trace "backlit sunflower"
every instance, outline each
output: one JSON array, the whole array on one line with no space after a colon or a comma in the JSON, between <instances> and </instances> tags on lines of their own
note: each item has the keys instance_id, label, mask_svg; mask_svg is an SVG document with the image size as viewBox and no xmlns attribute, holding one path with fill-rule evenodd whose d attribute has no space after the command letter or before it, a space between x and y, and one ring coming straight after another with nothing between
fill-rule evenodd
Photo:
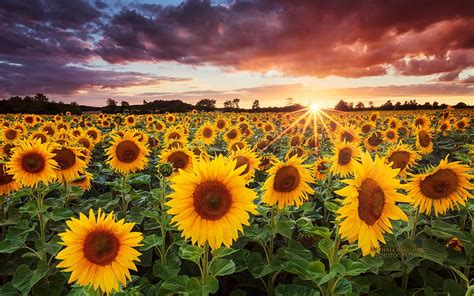
<instances>
[{"instance_id":1,"label":"backlit sunflower","mask_svg":"<svg viewBox=\"0 0 474 296\"><path fill-rule=\"evenodd\" d=\"M309 169L311 166L303 164L304 160L305 159L294 156L283 162L277 161L268 171L269 175L262 188L264 192L262 198L263 202L269 205L273 205L277 204L279 208L282 208L293 205L297 207L301 205L314 191L309 184L314 182Z\"/></svg>"},{"instance_id":2,"label":"backlit sunflower","mask_svg":"<svg viewBox=\"0 0 474 296\"><path fill-rule=\"evenodd\" d=\"M455 127L459 130L463 130L467 128L468 126L469 128L469 121L467 117L463 117L463 118L455 123Z\"/></svg>"},{"instance_id":3,"label":"backlit sunflower","mask_svg":"<svg viewBox=\"0 0 474 296\"><path fill-rule=\"evenodd\" d=\"M386 163L390 165L393 169L400 169L398 176L405 177L407 172L415 163L419 158L419 156L417 152L413 150L410 146L400 143L398 145L390 147L387 152L385 159L386 159Z\"/></svg>"},{"instance_id":4,"label":"backlit sunflower","mask_svg":"<svg viewBox=\"0 0 474 296\"><path fill-rule=\"evenodd\" d=\"M29 187L36 187L41 182L48 185L55 177L55 169L57 165L56 161L54 159L54 154L48 146L47 144L42 144L40 140L36 139L37 140L26 140L18 142L16 147L13 149L13 153L7 165L8 168L7 173L13 175L15 180L24 186Z\"/></svg>"},{"instance_id":5,"label":"backlit sunflower","mask_svg":"<svg viewBox=\"0 0 474 296\"><path fill-rule=\"evenodd\" d=\"M207 145L209 145L213 144L216 136L216 131L215 131L213 126L208 122L206 122L199 128L195 136L197 141L200 141Z\"/></svg>"},{"instance_id":6,"label":"backlit sunflower","mask_svg":"<svg viewBox=\"0 0 474 296\"><path fill-rule=\"evenodd\" d=\"M75 179L79 177L81 173L83 173L86 168L86 162L84 161L85 157L81 150L75 147L64 145L58 145L51 151L55 156L52 158L57 162L57 167L55 170L57 180L61 182L70 182Z\"/></svg>"},{"instance_id":7,"label":"backlit sunflower","mask_svg":"<svg viewBox=\"0 0 474 296\"><path fill-rule=\"evenodd\" d=\"M243 167L235 169L236 162L218 155L214 160L203 159L195 163L192 171L182 171L171 179L171 188L175 191L168 196L170 200L166 203L169 207L168 213L173 215L172 222L175 223L186 239L191 238L192 243L201 246L208 242L212 249L217 249L223 244L228 247L238 238L238 232L243 232L242 225L249 225L249 213L257 213L256 206L253 202L256 197L256 193L245 186L246 182L245 178L240 175L244 169Z\"/></svg>"},{"instance_id":8,"label":"backlit sunflower","mask_svg":"<svg viewBox=\"0 0 474 296\"><path fill-rule=\"evenodd\" d=\"M191 170L193 163L195 157L193 152L185 148L174 148L162 150L160 157L160 162L167 162L172 164L174 172L177 173L180 169L187 171Z\"/></svg>"},{"instance_id":9,"label":"backlit sunflower","mask_svg":"<svg viewBox=\"0 0 474 296\"><path fill-rule=\"evenodd\" d=\"M470 168L457 162L448 162L447 157L439 163L438 167L429 169L425 174L413 175L410 181L406 186L409 192L409 196L413 199L414 206L419 208L420 212L430 215L434 207L434 215L445 214L447 210L457 208L461 205L465 205L466 200L474 196L468 191L474 189L474 185L470 181L474 176L467 173Z\"/></svg>"},{"instance_id":10,"label":"backlit sunflower","mask_svg":"<svg viewBox=\"0 0 474 296\"><path fill-rule=\"evenodd\" d=\"M132 132L124 131L122 137L116 135L112 135L112 146L105 151L108 158L107 162L112 168L122 174L129 174L145 168L148 162L149 149L144 144L139 141L137 137L133 137Z\"/></svg>"},{"instance_id":11,"label":"backlit sunflower","mask_svg":"<svg viewBox=\"0 0 474 296\"><path fill-rule=\"evenodd\" d=\"M416 137L416 147L420 154L424 155L427 154L431 153L433 150L432 134L431 130L427 129L420 129L415 132Z\"/></svg>"},{"instance_id":12,"label":"backlit sunflower","mask_svg":"<svg viewBox=\"0 0 474 296\"><path fill-rule=\"evenodd\" d=\"M330 164L330 160L328 158L324 157L325 158L320 158L315 161L314 165L313 174L316 180L319 181L326 179L328 171L329 171Z\"/></svg>"},{"instance_id":13,"label":"backlit sunflower","mask_svg":"<svg viewBox=\"0 0 474 296\"><path fill-rule=\"evenodd\" d=\"M331 163L331 167L330 172L337 175L341 177L345 177L349 175L349 174L353 172L353 166L356 162L355 158L359 156L361 152L357 144L353 143L343 142L336 145L334 149L335 155L330 158Z\"/></svg>"},{"instance_id":14,"label":"backlit sunflower","mask_svg":"<svg viewBox=\"0 0 474 296\"><path fill-rule=\"evenodd\" d=\"M353 244L356 240L364 256L369 254L374 255L380 247L379 242L385 243L383 235L386 232L392 233L392 229L391 220L402 220L407 221L407 217L403 211L394 203L399 202L410 202L409 198L397 192L397 188L400 188L400 182L396 177L399 170L390 168L383 160L376 156L374 161L368 152L361 155L361 163L357 162L354 165L354 178L342 181L349 185L335 192L339 195L345 197L342 207L337 211L340 228L339 231L343 239L347 239Z\"/></svg>"},{"instance_id":15,"label":"backlit sunflower","mask_svg":"<svg viewBox=\"0 0 474 296\"><path fill-rule=\"evenodd\" d=\"M245 177L249 181L254 175L255 171L258 167L260 165L260 161L258 155L253 151L247 148L242 149L238 149L235 151L233 151L230 158L236 161L236 169L242 166L246 167L245 168L240 175Z\"/></svg>"},{"instance_id":16,"label":"backlit sunflower","mask_svg":"<svg viewBox=\"0 0 474 296\"><path fill-rule=\"evenodd\" d=\"M11 193L20 189L20 184L15 180L13 175L7 173L7 168L5 163L0 163L0 196L4 195L8 195Z\"/></svg>"},{"instance_id":17,"label":"backlit sunflower","mask_svg":"<svg viewBox=\"0 0 474 296\"><path fill-rule=\"evenodd\" d=\"M67 272L71 272L69 283L75 282L82 286L91 286L96 290L100 289L104 292L108 294L114 291L119 291L119 285L126 286L127 280L131 281L131 276L129 270L137 271L134 261L140 261L138 257L142 254L134 248L140 246L143 238L141 232L131 232L135 223L125 223L123 219L116 222L112 212L106 216L99 208L97 218L91 209L88 217L81 213L79 219L73 218L66 222L69 228L64 232L59 234L62 240L61 245L66 246L56 256L57 259L62 260L57 266Z\"/></svg>"}]
</instances>

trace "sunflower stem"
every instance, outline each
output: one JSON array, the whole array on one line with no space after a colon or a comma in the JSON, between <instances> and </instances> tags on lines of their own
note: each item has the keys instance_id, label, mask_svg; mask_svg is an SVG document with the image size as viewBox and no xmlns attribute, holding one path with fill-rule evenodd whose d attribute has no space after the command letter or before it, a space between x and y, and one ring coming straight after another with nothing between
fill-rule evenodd
<instances>
[{"instance_id":1,"label":"sunflower stem","mask_svg":"<svg viewBox=\"0 0 474 296\"><path fill-rule=\"evenodd\" d=\"M409 239L413 241L415 239L416 235L416 230L419 217L419 211L420 210L416 209L415 215L413 219L413 226L410 233Z\"/></svg>"},{"instance_id":2,"label":"sunflower stem","mask_svg":"<svg viewBox=\"0 0 474 296\"><path fill-rule=\"evenodd\" d=\"M272 264L272 260L274 249L275 230L276 230L275 208L273 205L270 210L270 221L271 231L269 243L268 248L268 264L270 265ZM268 296L273 295L273 290L274 282L277 276L273 273L268 274L267 293Z\"/></svg>"},{"instance_id":3,"label":"sunflower stem","mask_svg":"<svg viewBox=\"0 0 474 296\"><path fill-rule=\"evenodd\" d=\"M166 198L165 194L166 188L166 180L164 176L162 176L161 179L162 194L161 195L161 233L162 239L161 248L162 250L161 263L164 267L166 264L166 255L167 251L166 246L166 217L165 204Z\"/></svg>"},{"instance_id":4,"label":"sunflower stem","mask_svg":"<svg viewBox=\"0 0 474 296\"><path fill-rule=\"evenodd\" d=\"M121 199L122 209L124 217L125 218L127 213L127 209L126 194L126 174L122 175L122 186Z\"/></svg>"},{"instance_id":5,"label":"sunflower stem","mask_svg":"<svg viewBox=\"0 0 474 296\"><path fill-rule=\"evenodd\" d=\"M34 198L36 199L37 207L37 211L38 209L37 215L40 231L40 242L41 240L43 247L46 243L46 227L47 221L44 216L42 211L44 199L44 195L40 188L36 188L34 192ZM46 253L41 257L43 261L47 262Z\"/></svg>"},{"instance_id":6,"label":"sunflower stem","mask_svg":"<svg viewBox=\"0 0 474 296\"><path fill-rule=\"evenodd\" d=\"M203 296L207 296L208 294L206 289L204 289L204 288L206 284L207 278L209 274L209 244L207 241L204 247L203 255L201 265L202 263L202 272L201 276L202 282L202 294Z\"/></svg>"}]
</instances>

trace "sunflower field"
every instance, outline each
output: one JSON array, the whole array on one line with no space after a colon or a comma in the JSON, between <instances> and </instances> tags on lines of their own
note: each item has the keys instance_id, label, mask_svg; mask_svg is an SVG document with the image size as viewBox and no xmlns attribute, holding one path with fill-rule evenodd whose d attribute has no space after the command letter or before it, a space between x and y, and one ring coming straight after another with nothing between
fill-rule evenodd
<instances>
[{"instance_id":1,"label":"sunflower field","mask_svg":"<svg viewBox=\"0 0 474 296\"><path fill-rule=\"evenodd\" d=\"M250 113L192 112L184 114L154 114L144 115L114 114L56 115L10 114L0 115L0 295L319 295L472 295L474 291L473 243L474 113L472 109L452 109L432 111L354 112L347 113L309 109L291 113Z\"/></svg>"}]
</instances>

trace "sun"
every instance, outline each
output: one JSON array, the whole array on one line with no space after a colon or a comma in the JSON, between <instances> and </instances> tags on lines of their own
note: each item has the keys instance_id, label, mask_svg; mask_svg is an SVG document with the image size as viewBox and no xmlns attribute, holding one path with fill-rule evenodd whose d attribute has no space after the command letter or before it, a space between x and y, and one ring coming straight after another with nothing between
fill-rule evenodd
<instances>
[{"instance_id":1,"label":"sun","mask_svg":"<svg viewBox=\"0 0 474 296\"><path fill-rule=\"evenodd\" d=\"M310 112L315 113L317 113L320 109L320 108L319 104L318 104L314 102L312 102L309 106L309 108Z\"/></svg>"}]
</instances>

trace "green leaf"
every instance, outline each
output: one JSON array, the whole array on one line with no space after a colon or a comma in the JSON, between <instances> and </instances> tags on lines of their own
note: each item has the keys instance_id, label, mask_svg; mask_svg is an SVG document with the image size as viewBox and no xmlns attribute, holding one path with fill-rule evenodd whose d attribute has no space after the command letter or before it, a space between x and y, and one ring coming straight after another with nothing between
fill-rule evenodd
<instances>
[{"instance_id":1,"label":"green leaf","mask_svg":"<svg viewBox=\"0 0 474 296\"><path fill-rule=\"evenodd\" d=\"M152 235L145 236L145 237L142 243L144 244L140 247L141 252L142 251L146 251L156 246L158 246L162 244L163 243L163 239L162 237L158 237L156 234L152 234Z\"/></svg>"},{"instance_id":2,"label":"green leaf","mask_svg":"<svg viewBox=\"0 0 474 296\"><path fill-rule=\"evenodd\" d=\"M186 285L189 279L189 277L185 275L181 275L177 276L171 277L165 280L161 285L159 291L159 293L165 295L173 294L175 295L180 293L178 292L182 292L186 291Z\"/></svg>"},{"instance_id":3,"label":"green leaf","mask_svg":"<svg viewBox=\"0 0 474 296\"><path fill-rule=\"evenodd\" d=\"M276 223L275 228L275 232L281 234L281 235L291 239L293 226L294 226L294 222L289 220L285 221L284 220L280 220Z\"/></svg>"},{"instance_id":4,"label":"green leaf","mask_svg":"<svg viewBox=\"0 0 474 296\"><path fill-rule=\"evenodd\" d=\"M316 296L320 295L319 291L317 291L309 287L293 284L280 284L275 290L275 295L278 296Z\"/></svg>"},{"instance_id":5,"label":"green leaf","mask_svg":"<svg viewBox=\"0 0 474 296\"><path fill-rule=\"evenodd\" d=\"M330 258L331 251L333 243L331 240L327 239L322 239L318 244L319 249L325 254L328 259Z\"/></svg>"},{"instance_id":6,"label":"green leaf","mask_svg":"<svg viewBox=\"0 0 474 296\"><path fill-rule=\"evenodd\" d=\"M453 280L451 279L446 279L443 283L443 288L444 292L450 295L455 296L459 296L468 295L466 294L466 290Z\"/></svg>"},{"instance_id":7,"label":"green leaf","mask_svg":"<svg viewBox=\"0 0 474 296\"><path fill-rule=\"evenodd\" d=\"M273 272L273 270L271 266L263 262L262 256L261 254L257 252L252 252L248 258L247 263L248 268L250 273L251 273L254 278L260 278Z\"/></svg>"},{"instance_id":8,"label":"green leaf","mask_svg":"<svg viewBox=\"0 0 474 296\"><path fill-rule=\"evenodd\" d=\"M210 264L209 271L211 275L216 277L218 276L222 276L231 274L235 272L235 268L236 268L235 264L232 260L228 259L213 259Z\"/></svg>"},{"instance_id":9,"label":"green leaf","mask_svg":"<svg viewBox=\"0 0 474 296\"><path fill-rule=\"evenodd\" d=\"M142 185L146 185L150 184L151 180L151 176L146 174L138 174L130 179L129 180L129 184L135 185L137 186Z\"/></svg>"},{"instance_id":10,"label":"green leaf","mask_svg":"<svg viewBox=\"0 0 474 296\"><path fill-rule=\"evenodd\" d=\"M167 279L174 276L178 275L179 272L181 267L181 261L178 256L174 255L171 255L167 257L166 264L164 267L158 259L153 265L153 275L159 278L163 279Z\"/></svg>"},{"instance_id":11,"label":"green leaf","mask_svg":"<svg viewBox=\"0 0 474 296\"><path fill-rule=\"evenodd\" d=\"M448 255L445 247L433 240L429 239L425 239L422 246L423 250L421 252L417 252L414 254L418 257L433 261L441 265L443 265L443 263L447 258Z\"/></svg>"},{"instance_id":12,"label":"green leaf","mask_svg":"<svg viewBox=\"0 0 474 296\"><path fill-rule=\"evenodd\" d=\"M369 269L365 264L360 262L356 262L346 258L341 258L340 263L344 266L345 270L345 275L354 276L356 276L367 271Z\"/></svg>"},{"instance_id":13,"label":"green leaf","mask_svg":"<svg viewBox=\"0 0 474 296\"><path fill-rule=\"evenodd\" d=\"M378 275L379 269L384 263L384 261L382 257L378 256L373 257L371 256L366 256L360 259L359 260L359 261L367 266L370 271Z\"/></svg>"},{"instance_id":14,"label":"green leaf","mask_svg":"<svg viewBox=\"0 0 474 296\"><path fill-rule=\"evenodd\" d=\"M211 252L213 259L222 258L232 254L238 251L237 249L229 248L225 247L221 247Z\"/></svg>"},{"instance_id":15,"label":"green leaf","mask_svg":"<svg viewBox=\"0 0 474 296\"><path fill-rule=\"evenodd\" d=\"M313 281L319 286L320 286L328 281L333 278L335 274L333 273L329 275L326 273L325 269L325 265L320 261L314 261L310 263L309 263L307 267L306 271L309 276L309 278Z\"/></svg>"},{"instance_id":16,"label":"green leaf","mask_svg":"<svg viewBox=\"0 0 474 296\"><path fill-rule=\"evenodd\" d=\"M12 285L17 289L24 295L28 294L32 287L42 279L48 272L48 266L41 261L38 264L37 269L31 270L27 265L23 264L18 266L13 276L12 281Z\"/></svg>"},{"instance_id":17,"label":"green leaf","mask_svg":"<svg viewBox=\"0 0 474 296\"><path fill-rule=\"evenodd\" d=\"M51 211L53 212L47 212L46 216L53 221L55 221L55 222L64 220L68 219L73 216L73 214L71 210L63 208L56 208Z\"/></svg>"},{"instance_id":18,"label":"green leaf","mask_svg":"<svg viewBox=\"0 0 474 296\"><path fill-rule=\"evenodd\" d=\"M347 279L345 278L341 278L337 283L336 285L335 292L336 295L346 295L351 292L352 292L352 286L351 282Z\"/></svg>"},{"instance_id":19,"label":"green leaf","mask_svg":"<svg viewBox=\"0 0 474 296\"><path fill-rule=\"evenodd\" d=\"M203 248L197 246L185 244L184 244L180 247L179 252L179 256L183 259L191 261L197 264L199 264L200 259L203 252Z\"/></svg>"}]
</instances>

